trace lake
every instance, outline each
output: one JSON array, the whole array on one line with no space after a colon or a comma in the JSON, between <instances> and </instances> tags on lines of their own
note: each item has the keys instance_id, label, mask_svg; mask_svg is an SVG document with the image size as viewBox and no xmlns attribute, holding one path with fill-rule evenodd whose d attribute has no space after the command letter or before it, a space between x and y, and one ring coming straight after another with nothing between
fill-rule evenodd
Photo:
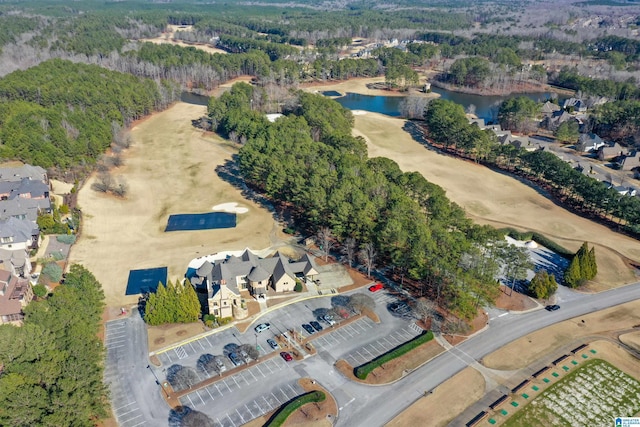
<instances>
[{"instance_id":1,"label":"lake","mask_svg":"<svg viewBox=\"0 0 640 427\"><path fill-rule=\"evenodd\" d=\"M469 94L454 92L439 88L432 88L432 92L439 94L440 98L452 101L462 105L467 111L472 104L475 108L475 114L486 121L493 121L497 120L497 115L500 104L507 99L521 96L525 96L537 101L543 101L547 99L551 96L551 92L541 93L529 93L513 94L505 96L486 96ZM345 96L334 98L335 100L345 107L352 110L362 110L375 112L395 117L400 116L399 105L405 97L393 96L376 96L347 93ZM322 93L327 96L332 96L333 94Z\"/></svg>"}]
</instances>

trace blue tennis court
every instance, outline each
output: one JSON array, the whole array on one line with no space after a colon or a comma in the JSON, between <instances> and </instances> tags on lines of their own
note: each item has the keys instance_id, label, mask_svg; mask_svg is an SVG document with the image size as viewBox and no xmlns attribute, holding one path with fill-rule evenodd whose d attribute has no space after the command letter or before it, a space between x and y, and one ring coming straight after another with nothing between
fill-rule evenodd
<instances>
[{"instance_id":1,"label":"blue tennis court","mask_svg":"<svg viewBox=\"0 0 640 427\"><path fill-rule=\"evenodd\" d=\"M164 232L186 230L220 229L221 228L232 228L236 227L236 213L216 212L210 212L212 213L196 214L182 214L172 215L169 217L167 226Z\"/></svg>"},{"instance_id":2,"label":"blue tennis court","mask_svg":"<svg viewBox=\"0 0 640 427\"><path fill-rule=\"evenodd\" d=\"M128 282L127 284L126 295L135 295L150 292L156 292L159 282L161 282L166 285L167 281L167 267L160 267L158 268L135 270L130 270Z\"/></svg>"}]
</instances>

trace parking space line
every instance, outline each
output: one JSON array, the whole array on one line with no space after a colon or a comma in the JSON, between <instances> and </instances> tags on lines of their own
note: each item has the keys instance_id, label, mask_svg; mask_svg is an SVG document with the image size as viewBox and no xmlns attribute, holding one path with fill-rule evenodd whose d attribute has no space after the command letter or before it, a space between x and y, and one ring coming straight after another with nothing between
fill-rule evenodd
<instances>
[{"instance_id":1,"label":"parking space line","mask_svg":"<svg viewBox=\"0 0 640 427\"><path fill-rule=\"evenodd\" d=\"M166 356L169 361L169 363L173 363L173 361L170 356L169 353L170 352L166 352L162 355Z\"/></svg>"},{"instance_id":2,"label":"parking space line","mask_svg":"<svg viewBox=\"0 0 640 427\"><path fill-rule=\"evenodd\" d=\"M367 361L369 360L359 352L361 351L357 351L357 353L362 360L366 362Z\"/></svg>"},{"instance_id":3,"label":"parking space line","mask_svg":"<svg viewBox=\"0 0 640 427\"><path fill-rule=\"evenodd\" d=\"M394 345L393 343L389 342L390 341L386 338L388 337L384 337L382 338L389 346L393 347Z\"/></svg>"},{"instance_id":4,"label":"parking space line","mask_svg":"<svg viewBox=\"0 0 640 427\"><path fill-rule=\"evenodd\" d=\"M214 385L216 388L218 392L221 396L224 396L220 390L220 389L217 382L215 383L214 384Z\"/></svg>"},{"instance_id":5,"label":"parking space line","mask_svg":"<svg viewBox=\"0 0 640 427\"><path fill-rule=\"evenodd\" d=\"M238 409L236 409L236 412L239 416L243 423L245 423L245 420L243 416L242 418L242 416Z\"/></svg>"},{"instance_id":6,"label":"parking space line","mask_svg":"<svg viewBox=\"0 0 640 427\"><path fill-rule=\"evenodd\" d=\"M380 345L378 340L374 342L369 345L376 350L374 351L380 352L378 353L382 353L385 351L385 347ZM382 349L381 351L378 347L379 344Z\"/></svg>"},{"instance_id":7,"label":"parking space line","mask_svg":"<svg viewBox=\"0 0 640 427\"><path fill-rule=\"evenodd\" d=\"M247 371L253 376L253 377L256 382L258 381L258 378L254 375L252 371L254 370L251 369Z\"/></svg>"},{"instance_id":8,"label":"parking space line","mask_svg":"<svg viewBox=\"0 0 640 427\"><path fill-rule=\"evenodd\" d=\"M144 419L143 421L139 423L132 426L130 427L135 427L145 424L146 422Z\"/></svg>"},{"instance_id":9,"label":"parking space line","mask_svg":"<svg viewBox=\"0 0 640 427\"><path fill-rule=\"evenodd\" d=\"M134 400L133 402L127 403L127 404L114 409L115 413L116 412L121 409L125 407L136 403Z\"/></svg>"},{"instance_id":10,"label":"parking space line","mask_svg":"<svg viewBox=\"0 0 640 427\"><path fill-rule=\"evenodd\" d=\"M261 368L260 370L260 365L257 365L256 367L257 369L263 377L264 379L266 376L262 370Z\"/></svg>"},{"instance_id":11,"label":"parking space line","mask_svg":"<svg viewBox=\"0 0 640 427\"><path fill-rule=\"evenodd\" d=\"M251 415L252 418L255 418L256 417L250 409L248 405L249 404L246 404L244 405L247 410Z\"/></svg>"},{"instance_id":12,"label":"parking space line","mask_svg":"<svg viewBox=\"0 0 640 427\"><path fill-rule=\"evenodd\" d=\"M298 392L290 385L292 384L288 384L289 388L291 389L294 394L294 396L298 394Z\"/></svg>"},{"instance_id":13,"label":"parking space line","mask_svg":"<svg viewBox=\"0 0 640 427\"><path fill-rule=\"evenodd\" d=\"M268 406L268 410L264 412L267 412L271 410L272 409L271 405L266 399L263 394L262 397L265 402Z\"/></svg>"},{"instance_id":14,"label":"parking space line","mask_svg":"<svg viewBox=\"0 0 640 427\"><path fill-rule=\"evenodd\" d=\"M116 413L117 416L121 417L127 414L137 411L139 408L137 407L135 408L130 410L126 412L119 414Z\"/></svg>"},{"instance_id":15,"label":"parking space line","mask_svg":"<svg viewBox=\"0 0 640 427\"><path fill-rule=\"evenodd\" d=\"M288 399L289 400L288 394L285 393L281 387L279 390L284 396L284 401L285 403Z\"/></svg>"},{"instance_id":16,"label":"parking space line","mask_svg":"<svg viewBox=\"0 0 640 427\"><path fill-rule=\"evenodd\" d=\"M139 414L134 417L123 421L122 421L123 423L127 423L132 421L143 416L141 415L143 414Z\"/></svg>"},{"instance_id":17,"label":"parking space line","mask_svg":"<svg viewBox=\"0 0 640 427\"><path fill-rule=\"evenodd\" d=\"M209 387L205 388L205 389L213 401L214 400L215 400L213 396L209 390Z\"/></svg>"},{"instance_id":18,"label":"parking space line","mask_svg":"<svg viewBox=\"0 0 640 427\"><path fill-rule=\"evenodd\" d=\"M200 339L196 341L200 346L202 349L203 350L207 350L207 348L203 345L201 341L203 340Z\"/></svg>"},{"instance_id":19,"label":"parking space line","mask_svg":"<svg viewBox=\"0 0 640 427\"><path fill-rule=\"evenodd\" d=\"M235 380L235 375L234 375L229 378L233 379L237 387L238 385L239 389L240 387L236 379Z\"/></svg>"},{"instance_id":20,"label":"parking space line","mask_svg":"<svg viewBox=\"0 0 640 427\"><path fill-rule=\"evenodd\" d=\"M279 404L281 405L283 403L275 396L274 392L271 392L271 393L274 398L278 403Z\"/></svg>"},{"instance_id":21,"label":"parking space line","mask_svg":"<svg viewBox=\"0 0 640 427\"><path fill-rule=\"evenodd\" d=\"M227 417L230 421L232 426L235 427L235 425L234 421L230 418L229 414L227 414Z\"/></svg>"},{"instance_id":22,"label":"parking space line","mask_svg":"<svg viewBox=\"0 0 640 427\"><path fill-rule=\"evenodd\" d=\"M230 393L231 392L232 392L231 388L229 386L226 381L226 380L221 381L226 385Z\"/></svg>"},{"instance_id":23,"label":"parking space line","mask_svg":"<svg viewBox=\"0 0 640 427\"><path fill-rule=\"evenodd\" d=\"M266 362L265 365L267 368L268 370L269 368L270 373L273 373L273 371Z\"/></svg>"},{"instance_id":24,"label":"parking space line","mask_svg":"<svg viewBox=\"0 0 640 427\"><path fill-rule=\"evenodd\" d=\"M372 353L367 350L366 347L363 347L362 350L369 354L370 357L373 358L375 357Z\"/></svg>"}]
</instances>

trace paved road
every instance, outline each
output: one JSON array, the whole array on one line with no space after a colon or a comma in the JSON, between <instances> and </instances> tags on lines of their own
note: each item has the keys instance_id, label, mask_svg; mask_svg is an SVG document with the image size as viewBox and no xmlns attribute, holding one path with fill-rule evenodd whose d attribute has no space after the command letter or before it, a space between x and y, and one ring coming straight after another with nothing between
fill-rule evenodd
<instances>
[{"instance_id":1,"label":"paved road","mask_svg":"<svg viewBox=\"0 0 640 427\"><path fill-rule=\"evenodd\" d=\"M427 364L396 383L388 386L372 387L351 382L332 368L337 357L345 357L350 350L341 355L336 354L319 341L319 355L291 365L275 378L278 386L283 386L298 377L312 377L332 393L340 409L337 426L382 426L419 398L469 365L512 341L537 330L558 322L640 298L640 283L593 295L572 292L570 297L562 298L560 311L552 312L539 310L523 314L504 314L492 318L488 329L449 351L443 353ZM112 385L112 403L120 425L129 427L140 426L159 426L168 425L169 408L160 396L160 387L155 381L154 372L163 377L161 370L146 369L148 362L145 325L135 311L130 318L107 323L107 364L105 377ZM250 387L255 391L266 392L275 383L268 381L264 383L257 382ZM228 395L237 404L242 403L237 394L232 393ZM213 402L194 407L199 410L209 407ZM302 304L302 308L290 306L289 310L309 310ZM225 401L214 393L212 397L219 403ZM221 425L226 425L226 420L216 420Z\"/></svg>"},{"instance_id":2,"label":"paved road","mask_svg":"<svg viewBox=\"0 0 640 427\"><path fill-rule=\"evenodd\" d=\"M497 318L492 321L489 329L457 346L455 350L443 353L430 362L395 384L382 387L367 387L357 384L346 382L342 384L342 393L336 393L338 403L342 408L338 420L337 426L365 425L370 426L382 426L422 395L442 383L474 361L525 335L558 322L617 305L640 298L640 282L628 286L600 293L596 295L582 295L564 303L561 309L551 313L543 310L517 315L511 314ZM325 375L318 379L321 384L325 378L330 381L332 375ZM341 394L346 394L348 399L341 398ZM350 402L351 397L356 398Z\"/></svg>"}]
</instances>

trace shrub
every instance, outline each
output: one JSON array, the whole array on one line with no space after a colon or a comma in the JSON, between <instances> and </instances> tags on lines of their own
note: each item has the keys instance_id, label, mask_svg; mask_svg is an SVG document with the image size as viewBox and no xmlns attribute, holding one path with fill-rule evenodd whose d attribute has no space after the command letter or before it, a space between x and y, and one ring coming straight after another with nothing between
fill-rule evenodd
<instances>
[{"instance_id":1,"label":"shrub","mask_svg":"<svg viewBox=\"0 0 640 427\"><path fill-rule=\"evenodd\" d=\"M42 270L42 274L46 275L52 282L59 282L62 277L63 271L61 267L55 263L52 262L44 266Z\"/></svg>"},{"instance_id":2,"label":"shrub","mask_svg":"<svg viewBox=\"0 0 640 427\"><path fill-rule=\"evenodd\" d=\"M218 321L218 322L220 326L225 325L233 321L233 318L231 317L226 317L224 318L220 318Z\"/></svg>"},{"instance_id":3,"label":"shrub","mask_svg":"<svg viewBox=\"0 0 640 427\"><path fill-rule=\"evenodd\" d=\"M302 395L289 402L278 411L272 417L263 427L275 427L283 425L289 416L299 408L308 403L321 402L325 400L326 396L324 392L316 390Z\"/></svg>"},{"instance_id":4,"label":"shrub","mask_svg":"<svg viewBox=\"0 0 640 427\"><path fill-rule=\"evenodd\" d=\"M38 284L38 285L33 286L33 291L34 295L38 297L38 298L42 298L46 296L48 292L47 288L43 285L42 284Z\"/></svg>"},{"instance_id":5,"label":"shrub","mask_svg":"<svg viewBox=\"0 0 640 427\"><path fill-rule=\"evenodd\" d=\"M295 292L302 292L303 290L303 286L301 282L297 280L296 279L296 283L294 289Z\"/></svg>"},{"instance_id":6,"label":"shrub","mask_svg":"<svg viewBox=\"0 0 640 427\"><path fill-rule=\"evenodd\" d=\"M427 342L433 339L433 331L428 331L386 353L383 354L369 362L356 368L354 373L357 378L363 380L376 368L387 362L399 357Z\"/></svg>"},{"instance_id":7,"label":"shrub","mask_svg":"<svg viewBox=\"0 0 640 427\"><path fill-rule=\"evenodd\" d=\"M64 235L58 235L56 238L57 241L61 243L71 245L75 243L76 241L76 235L66 234Z\"/></svg>"}]
</instances>

